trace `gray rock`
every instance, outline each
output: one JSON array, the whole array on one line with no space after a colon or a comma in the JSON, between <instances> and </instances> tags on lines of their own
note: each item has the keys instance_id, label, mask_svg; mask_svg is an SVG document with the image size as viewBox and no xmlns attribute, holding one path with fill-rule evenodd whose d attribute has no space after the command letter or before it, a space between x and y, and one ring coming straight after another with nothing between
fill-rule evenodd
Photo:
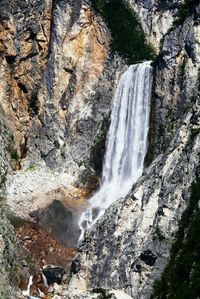
<instances>
[{"instance_id":1,"label":"gray rock","mask_svg":"<svg viewBox=\"0 0 200 299\"><path fill-rule=\"evenodd\" d=\"M109 48L108 44L110 36L107 28L100 17L93 15L92 24L95 29L95 39L87 32L93 32L88 15L94 13L85 1L71 2L67 3L63 0L56 4L53 8L53 23L54 25L51 38L50 55L43 82L38 94L38 99L41 107L39 115L35 117L28 142L28 159L32 158L38 160L42 158L50 168L65 171L73 175L78 174L77 185L87 187L94 188L97 182L97 178L101 173L102 159L104 151L105 138L109 123L108 121L114 92L119 75L122 73L126 66L120 57L108 53ZM80 44L83 48L83 52L80 57L78 56ZM85 42L80 41L82 34L85 39ZM88 175L88 179L84 179L86 171ZM94 53L94 48L98 49Z\"/></svg>"},{"instance_id":2,"label":"gray rock","mask_svg":"<svg viewBox=\"0 0 200 299\"><path fill-rule=\"evenodd\" d=\"M172 25L177 13L178 6L183 0L166 1L158 0L129 0L130 5L133 7L137 14L143 29L147 36L148 41L150 41L157 51L159 53L161 43L163 38L166 34Z\"/></svg>"},{"instance_id":3,"label":"gray rock","mask_svg":"<svg viewBox=\"0 0 200 299\"><path fill-rule=\"evenodd\" d=\"M165 36L162 48L160 53L158 66L156 72L155 81L154 100L153 105L156 127L152 125L152 133L153 135L156 129L156 139L152 138L152 143L154 143L154 153L155 155L161 152L167 148L177 128L180 124L180 120L186 111L193 107L199 90L200 49L200 23L196 21L194 15L193 15L184 21L184 23L173 30Z\"/></svg>"},{"instance_id":4,"label":"gray rock","mask_svg":"<svg viewBox=\"0 0 200 299\"><path fill-rule=\"evenodd\" d=\"M78 285L81 277L82 281L86 283L87 290L99 288L110 290L122 290L133 298L150 298L150 296L155 280L159 278L169 259L169 252L173 239L174 232L177 230L179 220L190 199L190 188L192 183L195 179L196 171L199 165L200 141L199 129L200 127L200 118L199 101L193 109L186 113L179 128L174 137L168 150L163 154L157 157L153 162L145 171L143 176L133 188L125 199L119 200L111 206L102 218L86 234L79 248L79 252L74 261L73 268L74 275L71 281L71 286ZM196 110L195 115L199 122L193 125L193 110ZM194 129L197 134L193 136Z\"/></svg>"},{"instance_id":5,"label":"gray rock","mask_svg":"<svg viewBox=\"0 0 200 299\"><path fill-rule=\"evenodd\" d=\"M4 199L5 193L5 180L11 158L10 153L13 149L13 138L11 132L9 128L6 124L4 117L1 114L0 119L0 266L0 298L9 298L13 299L16 298L16 290L13 284L19 263L18 257L18 250L19 250L13 228L7 218L5 213L7 210Z\"/></svg>"}]
</instances>

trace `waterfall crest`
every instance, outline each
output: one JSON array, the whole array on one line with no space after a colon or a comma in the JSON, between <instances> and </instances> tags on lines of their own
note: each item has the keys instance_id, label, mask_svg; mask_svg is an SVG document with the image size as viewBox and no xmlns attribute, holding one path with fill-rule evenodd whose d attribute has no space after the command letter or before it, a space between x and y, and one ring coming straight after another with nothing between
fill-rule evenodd
<instances>
[{"instance_id":1,"label":"waterfall crest","mask_svg":"<svg viewBox=\"0 0 200 299\"><path fill-rule=\"evenodd\" d=\"M89 206L82 214L79 221L79 225L82 231L80 239L83 237L84 231L92 226L112 203L117 199L126 196L132 186L142 174L144 161L147 150L147 138L149 126L150 104L150 100L152 84L152 68L149 62L139 64L131 65L126 72L122 75L117 87L114 98L111 116L111 123L107 137L106 150L104 161L102 179L102 185L99 190L89 201Z\"/></svg>"}]
</instances>

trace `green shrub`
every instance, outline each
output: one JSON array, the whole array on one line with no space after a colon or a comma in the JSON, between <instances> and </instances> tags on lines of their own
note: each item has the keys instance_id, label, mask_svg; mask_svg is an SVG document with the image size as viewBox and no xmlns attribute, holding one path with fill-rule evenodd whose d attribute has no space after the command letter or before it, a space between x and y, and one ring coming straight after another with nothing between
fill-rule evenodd
<instances>
[{"instance_id":1,"label":"green shrub","mask_svg":"<svg viewBox=\"0 0 200 299\"><path fill-rule=\"evenodd\" d=\"M156 54L152 46L146 42L145 35L138 21L135 13L131 7L126 3L122 0L91 0L92 5L95 11L97 11L102 17L110 30L111 34L111 48L113 52L118 52L122 57L126 59L129 64L132 64L146 60L154 60L156 58Z\"/></svg>"}]
</instances>

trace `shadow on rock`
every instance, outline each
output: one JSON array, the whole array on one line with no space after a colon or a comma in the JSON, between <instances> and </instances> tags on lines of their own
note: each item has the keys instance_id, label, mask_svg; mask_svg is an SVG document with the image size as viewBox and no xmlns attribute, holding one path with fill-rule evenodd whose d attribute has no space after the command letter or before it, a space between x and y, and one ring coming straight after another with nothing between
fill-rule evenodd
<instances>
[{"instance_id":1,"label":"shadow on rock","mask_svg":"<svg viewBox=\"0 0 200 299\"><path fill-rule=\"evenodd\" d=\"M54 200L50 205L43 209L40 209L31 213L30 216L41 225L49 232L53 234L54 237L67 247L76 247L77 245L80 234L80 230L78 224L78 217L77 213L73 210L68 208L60 201Z\"/></svg>"}]
</instances>

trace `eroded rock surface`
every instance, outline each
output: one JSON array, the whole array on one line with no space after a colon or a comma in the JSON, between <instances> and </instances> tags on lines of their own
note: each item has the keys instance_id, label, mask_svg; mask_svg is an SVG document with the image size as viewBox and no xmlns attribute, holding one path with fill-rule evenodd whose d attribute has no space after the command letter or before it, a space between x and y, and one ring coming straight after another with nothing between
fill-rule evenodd
<instances>
[{"instance_id":1,"label":"eroded rock surface","mask_svg":"<svg viewBox=\"0 0 200 299\"><path fill-rule=\"evenodd\" d=\"M1 137L0 162L1 166L0 177L2 194L4 194L4 181L10 164L13 170L6 185L8 202L12 209L25 218L34 210L51 204L53 200L65 200L73 189L70 185L92 189L97 188L105 145L105 137L109 123L109 116L114 91L120 75L127 67L119 55L109 52L110 32L100 16L91 9L90 2L86 0L71 1L31 0L33 1L1 0L0 7L0 121ZM54 292L55 298L100 298L112 293L112 298L149 298L154 281L159 277L169 259L169 250L180 218L190 199L190 186L194 180L199 161L199 103L196 101L199 87L200 43L199 7L194 8L193 12L177 27L171 28L181 1L141 0L129 0L135 10L148 39L155 47L159 55L157 67L155 73L154 92L152 98L151 145L155 159L127 197L116 202L86 236L79 248L79 253L72 266L73 274L69 289L66 285ZM0 286L1 296L12 298L13 288L9 285L10 273L15 265L15 239L10 225L2 211L0 227L0 251L1 275Z\"/></svg>"},{"instance_id":2,"label":"eroded rock surface","mask_svg":"<svg viewBox=\"0 0 200 299\"><path fill-rule=\"evenodd\" d=\"M150 41L157 51L159 53L160 46L163 38L166 34L172 25L174 20L175 20L179 5L184 1L180 0L171 1L153 0L129 0L130 5L132 6L137 13L139 19L141 23L143 29L147 36L147 39Z\"/></svg>"},{"instance_id":3,"label":"eroded rock surface","mask_svg":"<svg viewBox=\"0 0 200 299\"><path fill-rule=\"evenodd\" d=\"M24 198L29 198L29 204L35 206L41 197L46 198L48 202L54 199L53 195L59 189L67 188L70 184L91 189L98 187L98 176L100 175L105 144L105 138L109 123L109 117L113 95L119 77L126 66L118 55L111 54L109 49L110 33L100 16L95 14L91 7L89 1L64 1L35 1L31 2L31 10L29 1L12 2L10 6L7 0L1 3L2 10L1 15L2 36L1 43L1 94L0 103L8 120L11 124L17 151L18 159L15 176L10 175L7 187L9 205L16 207L24 206Z\"/></svg>"},{"instance_id":4,"label":"eroded rock surface","mask_svg":"<svg viewBox=\"0 0 200 299\"><path fill-rule=\"evenodd\" d=\"M1 30L0 49L0 58L1 64L0 77L0 100L1 106L13 130L17 145L19 146L18 152L24 157L26 150L26 144L28 136L31 119L31 115L37 113L37 103L35 103L43 72L47 62L48 51L50 35L51 13L51 1L45 1L42 2L37 0L32 1L31 4L26 1L6 1L1 1L0 8L0 26Z\"/></svg>"},{"instance_id":5,"label":"eroded rock surface","mask_svg":"<svg viewBox=\"0 0 200 299\"><path fill-rule=\"evenodd\" d=\"M168 261L170 246L173 240L174 233L177 229L180 218L190 199L190 187L196 176L196 172L199 164L200 143L199 128L199 105L198 101L191 111L185 114L182 124L171 142L168 150L157 158L145 171L143 176L125 199L122 199L113 204L105 214L92 229L88 232L79 248L79 253L74 262L74 275L71 281L71 287L75 287L79 288L79 283L81 286L81 292L98 288L122 290L133 298L149 298L155 281L161 274Z\"/></svg>"},{"instance_id":6,"label":"eroded rock surface","mask_svg":"<svg viewBox=\"0 0 200 299\"><path fill-rule=\"evenodd\" d=\"M8 298L12 299L16 298L16 287L14 287L14 283L16 282L16 278L19 264L19 250L16 237L12 226L8 220L6 216L7 209L6 208L3 196L5 196L5 180L11 158L11 154L14 149L13 144L13 137L10 129L3 120L5 116L1 115L0 126L0 182L0 298Z\"/></svg>"},{"instance_id":7,"label":"eroded rock surface","mask_svg":"<svg viewBox=\"0 0 200 299\"><path fill-rule=\"evenodd\" d=\"M177 120L181 118L184 113L193 106L199 89L200 55L200 15L194 13L190 17L185 19L184 23L173 30L165 36L161 52L155 78L155 91L154 96L156 116L157 138L157 149L160 151L168 146L177 127Z\"/></svg>"}]
</instances>

